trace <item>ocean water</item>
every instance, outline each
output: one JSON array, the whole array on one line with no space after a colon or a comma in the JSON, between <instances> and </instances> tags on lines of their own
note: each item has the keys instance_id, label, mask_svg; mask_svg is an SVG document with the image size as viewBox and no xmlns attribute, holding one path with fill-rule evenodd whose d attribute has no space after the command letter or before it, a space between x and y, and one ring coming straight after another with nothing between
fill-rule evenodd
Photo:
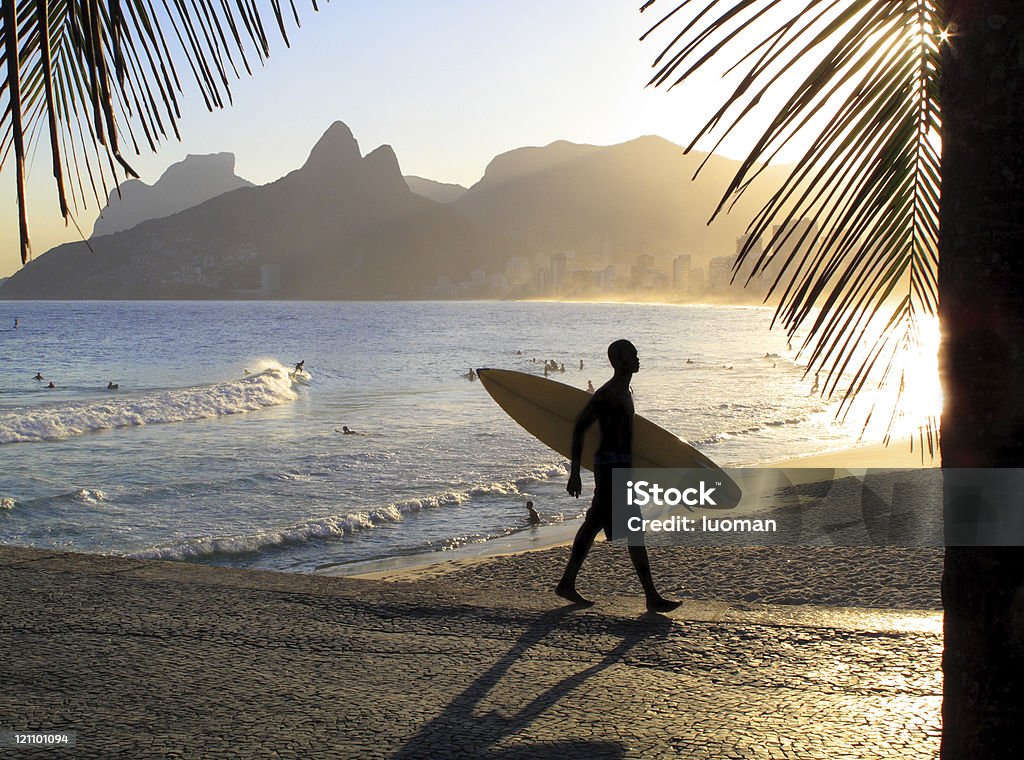
<instances>
[{"instance_id":1,"label":"ocean water","mask_svg":"<svg viewBox=\"0 0 1024 760\"><path fill-rule=\"evenodd\" d=\"M470 367L492 366L542 374L544 359L554 359L567 369L552 378L579 387L598 386L611 375L604 350L611 340L626 336L638 346L642 366L632 383L637 411L689 441L721 465L745 465L836 449L856 442L860 426L835 422L835 404L820 399L782 333L769 331L770 310L740 307L528 302L0 302L0 543L302 572L343 571L383 558L450 549L526 530L524 502L531 498L547 523L578 517L587 503L564 493L567 463L513 423L477 383L465 379ZM302 359L311 379L293 383L287 371ZM57 386L33 380L37 371ZM340 434L343 424L359 434Z\"/></svg>"}]
</instances>

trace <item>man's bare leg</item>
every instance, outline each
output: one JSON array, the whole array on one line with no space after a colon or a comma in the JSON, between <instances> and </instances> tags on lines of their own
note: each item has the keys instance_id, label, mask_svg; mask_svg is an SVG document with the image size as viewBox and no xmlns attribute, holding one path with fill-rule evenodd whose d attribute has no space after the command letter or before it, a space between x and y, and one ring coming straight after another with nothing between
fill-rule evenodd
<instances>
[{"instance_id":1,"label":"man's bare leg","mask_svg":"<svg viewBox=\"0 0 1024 760\"><path fill-rule=\"evenodd\" d=\"M579 594L575 585L578 574L600 528L585 520L578 531L572 545L571 554L562 578L555 589L555 594L577 605L590 606L594 603Z\"/></svg>"},{"instance_id":2,"label":"man's bare leg","mask_svg":"<svg viewBox=\"0 0 1024 760\"><path fill-rule=\"evenodd\" d=\"M681 605L680 601L669 600L661 596L654 585L647 548L642 545L634 546L628 546L630 556L646 596L646 605L649 612L669 612L677 608Z\"/></svg>"}]
</instances>

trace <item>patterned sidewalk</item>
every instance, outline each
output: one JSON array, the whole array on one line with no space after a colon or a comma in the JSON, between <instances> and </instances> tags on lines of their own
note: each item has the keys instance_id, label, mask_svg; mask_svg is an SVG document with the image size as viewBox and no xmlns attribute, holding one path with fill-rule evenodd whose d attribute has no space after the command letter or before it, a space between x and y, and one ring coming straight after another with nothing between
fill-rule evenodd
<instances>
[{"instance_id":1,"label":"patterned sidewalk","mask_svg":"<svg viewBox=\"0 0 1024 760\"><path fill-rule=\"evenodd\" d=\"M934 613L689 603L669 617L644 615L636 598L615 597L585 611L558 607L554 597L432 582L404 584L209 568L191 565L0 548L0 684L0 730L74 731L77 744L71 748L0 747L0 757L237 757L298 758L494 756L505 758L635 757L736 758L931 758L937 756L941 694L941 617Z\"/></svg>"}]
</instances>

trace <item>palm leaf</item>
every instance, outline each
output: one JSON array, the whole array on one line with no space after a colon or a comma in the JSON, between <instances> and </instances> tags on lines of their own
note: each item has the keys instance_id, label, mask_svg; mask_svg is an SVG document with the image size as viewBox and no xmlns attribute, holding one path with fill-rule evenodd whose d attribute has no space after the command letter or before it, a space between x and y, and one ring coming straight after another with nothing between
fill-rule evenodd
<instances>
[{"instance_id":1,"label":"palm leaf","mask_svg":"<svg viewBox=\"0 0 1024 760\"><path fill-rule=\"evenodd\" d=\"M124 135L138 155L140 134L150 151L171 133L180 138L178 122L182 117L179 100L184 88L176 64L186 67L208 110L231 103L231 82L240 76L239 63L246 74L253 73L248 59L253 53L262 64L270 52L259 9L254 0L156 0L81 0L4 0L0 31L0 68L5 72L0 87L0 169L13 156L17 188L22 264L30 258L25 175L27 156L45 131L62 216L73 223L75 213L87 207L90 194L99 207L122 177L137 176L121 150ZM289 45L286 19L278 0L269 1L284 42ZM300 16L291 3L291 16L297 26Z\"/></svg>"},{"instance_id":2,"label":"palm leaf","mask_svg":"<svg viewBox=\"0 0 1024 760\"><path fill-rule=\"evenodd\" d=\"M940 175L938 90L940 7L934 0L805 0L796 7L791 0L678 0L644 36L664 34L673 23L680 27L656 59L650 85L675 87L712 62L728 61L740 80L686 149L714 134L718 144L752 118L758 106L809 65L812 69L796 81L732 179L712 217L728 210L777 154L799 139L810 143L783 183L749 225L734 268L734 278L745 272L747 282L768 272L773 275L766 300L777 300L776 320L792 337L803 325L809 328L802 348L809 351L808 370L828 373L823 392L835 393L841 381L847 390L839 411L844 412L878 367L882 368L880 383L895 382L900 396L906 387L906 367L901 364L920 343L921 318L937 314L937 246ZM926 429L931 450L936 426L931 419ZM887 327L876 337L871 325L884 319ZM869 348L855 359L856 347Z\"/></svg>"}]
</instances>

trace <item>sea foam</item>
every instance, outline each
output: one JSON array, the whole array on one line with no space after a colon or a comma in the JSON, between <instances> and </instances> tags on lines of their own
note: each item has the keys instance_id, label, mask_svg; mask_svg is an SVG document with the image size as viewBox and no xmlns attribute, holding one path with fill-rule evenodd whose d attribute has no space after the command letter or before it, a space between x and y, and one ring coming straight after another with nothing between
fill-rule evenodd
<instances>
[{"instance_id":1,"label":"sea foam","mask_svg":"<svg viewBox=\"0 0 1024 760\"><path fill-rule=\"evenodd\" d=\"M75 401L35 407L23 407L0 412L0 444L61 439L98 430L203 419L252 411L293 401L298 397L287 370L280 366L271 366L259 372L234 381L169 390L146 392L88 401Z\"/></svg>"},{"instance_id":2,"label":"sea foam","mask_svg":"<svg viewBox=\"0 0 1024 760\"><path fill-rule=\"evenodd\" d=\"M288 546L300 545L319 540L336 538L382 525L401 521L408 515L426 510L459 505L473 500L490 496L522 495L524 489L543 479L565 476L567 470L561 464L533 468L512 479L487 483L467 484L462 488L442 492L433 495L394 502L368 510L317 518L295 524L245 535L229 536L198 536L168 545L152 547L124 555L132 558L170 560L200 560L256 554Z\"/></svg>"},{"instance_id":3,"label":"sea foam","mask_svg":"<svg viewBox=\"0 0 1024 760\"><path fill-rule=\"evenodd\" d=\"M197 560L217 557L252 554L284 546L304 544L314 540L334 538L386 523L399 521L406 515L427 509L462 503L470 497L467 493L447 492L439 495L389 504L372 510L316 519L293 525L243 536L197 537L166 546L154 547L125 555L133 558L171 560Z\"/></svg>"}]
</instances>

